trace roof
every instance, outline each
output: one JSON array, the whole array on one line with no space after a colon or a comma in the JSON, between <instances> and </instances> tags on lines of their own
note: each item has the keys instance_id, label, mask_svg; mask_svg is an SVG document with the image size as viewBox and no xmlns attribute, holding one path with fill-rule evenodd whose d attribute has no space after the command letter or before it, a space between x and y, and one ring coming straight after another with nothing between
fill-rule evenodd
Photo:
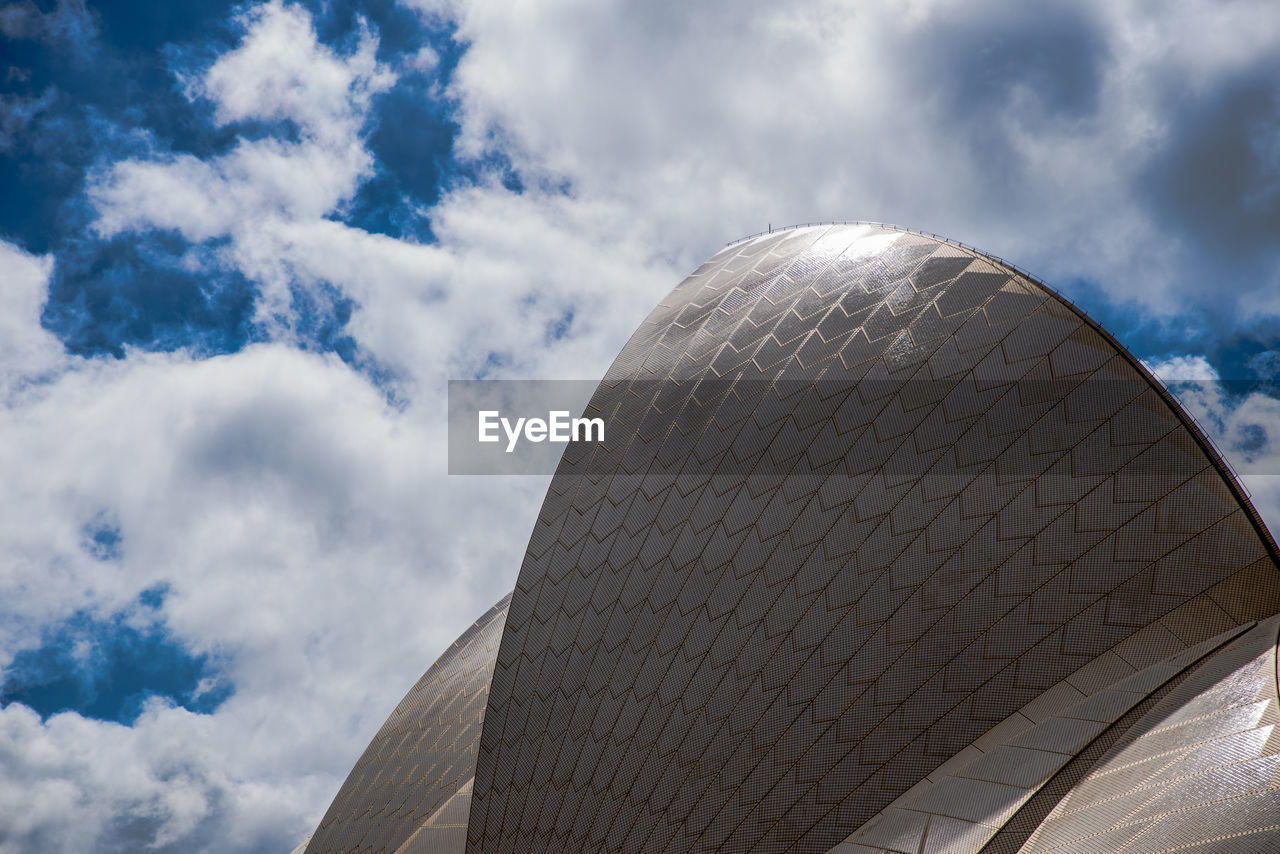
<instances>
[{"instance_id":1,"label":"roof","mask_svg":"<svg viewBox=\"0 0 1280 854\"><path fill-rule=\"evenodd\" d=\"M1245 628L1280 611L1280 564L1274 543L1220 456L1162 386L1099 326L1049 288L995 258L937 238L881 225L843 224L780 230L730 245L689 275L644 321L605 375L587 411L608 421L608 442L568 450L551 484L519 573L499 642L486 642L492 676L474 755L474 782L429 783L439 817L390 808L400 841L413 821L432 826L419 843L452 852L864 850L893 821L959 828L942 792L1004 785L965 776L976 757L998 747L1030 751L1020 737L1063 759L1045 774L1083 774L1111 743L1158 703L1180 695L1169 678L1142 691L1131 687L1173 666L1189 681ZM1038 780L992 804L948 850L1018 849L1065 793ZM1074 708L1113 710L1082 743ZM391 825L384 799L361 813L376 826ZM931 846L922 825L914 845Z\"/></svg>"}]
</instances>

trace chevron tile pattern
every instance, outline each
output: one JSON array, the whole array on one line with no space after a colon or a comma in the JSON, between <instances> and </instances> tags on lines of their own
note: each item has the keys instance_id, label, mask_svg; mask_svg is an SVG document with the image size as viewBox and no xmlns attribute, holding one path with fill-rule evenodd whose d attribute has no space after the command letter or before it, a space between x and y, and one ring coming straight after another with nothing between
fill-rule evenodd
<instances>
[{"instance_id":1,"label":"chevron tile pattern","mask_svg":"<svg viewBox=\"0 0 1280 854\"><path fill-rule=\"evenodd\" d=\"M463 788L469 788L475 769L477 745L485 712L491 675L510 600L510 594L481 616L424 674L393 712L356 764L305 849L306 854L392 854ZM463 833L458 833L458 848L460 852Z\"/></svg>"},{"instance_id":2,"label":"chevron tile pattern","mask_svg":"<svg viewBox=\"0 0 1280 854\"><path fill-rule=\"evenodd\" d=\"M1185 646L1280 610L1275 549L1215 454L1138 365L1098 328L1047 289L983 255L911 233L862 225L788 230L730 246L694 272L644 322L606 375L588 410L608 420L607 443L568 451L546 497L520 571L495 666L476 768L466 850L479 852L826 851L983 734L1070 675L1111 653L1144 667L1168 655L1142 629L1173 614L1205 614L1176 622Z\"/></svg>"}]
</instances>

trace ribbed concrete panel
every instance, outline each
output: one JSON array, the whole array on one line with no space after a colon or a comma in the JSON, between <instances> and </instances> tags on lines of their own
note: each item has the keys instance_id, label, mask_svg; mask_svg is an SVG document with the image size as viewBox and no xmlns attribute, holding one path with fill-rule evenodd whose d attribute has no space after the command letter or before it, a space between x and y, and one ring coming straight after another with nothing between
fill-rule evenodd
<instances>
[{"instance_id":1,"label":"ribbed concrete panel","mask_svg":"<svg viewBox=\"0 0 1280 854\"><path fill-rule=\"evenodd\" d=\"M611 368L589 406L608 421L607 444L567 454L549 490L522 566L498 657L480 749L468 836L473 851L826 851L976 738L1088 663L1125 648L1137 631L1175 612L1201 611L1211 619L1177 624L1187 645L1280 609L1274 550L1211 451L1141 368L1102 332L1048 290L980 254L919 235L872 227L840 226L789 230L731 246L696 271L645 321ZM1154 643L1127 651L1143 667L1164 657Z\"/></svg>"},{"instance_id":2,"label":"ribbed concrete panel","mask_svg":"<svg viewBox=\"0 0 1280 854\"><path fill-rule=\"evenodd\" d=\"M1269 854L1276 851L1280 821L1280 738L1275 729L1280 720L1276 679L1276 647L1278 619L1268 620L1211 658L1132 727L1081 782L1074 786L1021 849L1024 854L1073 854L1103 850L1125 854L1160 854L1175 851Z\"/></svg>"},{"instance_id":3,"label":"ribbed concrete panel","mask_svg":"<svg viewBox=\"0 0 1280 854\"><path fill-rule=\"evenodd\" d=\"M1001 726L985 735L852 834L830 854L857 854L869 851L910 854L939 850L952 854L977 854L1036 793L1104 734L1123 728L1122 720L1139 705L1172 689L1181 674L1246 631L1249 626L1241 626L1091 693L1068 706L1061 701L1065 691L1056 691L1057 702L1033 701L1033 706L1048 705L1050 709L1026 708L1019 713L1026 727ZM1124 732L1115 732L1111 744Z\"/></svg>"},{"instance_id":4,"label":"ribbed concrete panel","mask_svg":"<svg viewBox=\"0 0 1280 854\"><path fill-rule=\"evenodd\" d=\"M306 848L307 854L394 853L473 777L477 750L494 662L511 598L509 594L479 618L426 672L395 709L352 770ZM459 833L456 847L447 854L461 854L466 835Z\"/></svg>"}]
</instances>

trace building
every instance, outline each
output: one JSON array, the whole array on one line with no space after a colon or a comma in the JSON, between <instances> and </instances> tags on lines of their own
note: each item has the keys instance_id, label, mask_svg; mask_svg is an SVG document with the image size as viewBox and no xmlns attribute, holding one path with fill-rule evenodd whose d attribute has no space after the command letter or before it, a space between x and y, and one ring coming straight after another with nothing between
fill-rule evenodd
<instances>
[{"instance_id":1,"label":"building","mask_svg":"<svg viewBox=\"0 0 1280 854\"><path fill-rule=\"evenodd\" d=\"M1280 554L1219 454L1156 380L1102 329L1054 292L995 258L933 237L874 225L831 225L777 231L730 245L696 270L646 319L608 371L588 409L609 420L608 442L566 452L544 502L513 592L477 621L415 685L362 756L307 846L306 852L850 852L1268 852L1280 850L1280 740L1275 657L1280 608Z\"/></svg>"}]
</instances>

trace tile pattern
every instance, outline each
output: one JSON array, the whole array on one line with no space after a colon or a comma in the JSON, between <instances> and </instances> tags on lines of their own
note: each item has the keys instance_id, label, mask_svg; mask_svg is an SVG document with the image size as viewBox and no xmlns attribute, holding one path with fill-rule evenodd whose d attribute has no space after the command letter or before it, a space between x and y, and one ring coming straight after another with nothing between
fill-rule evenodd
<instances>
[{"instance_id":1,"label":"tile pattern","mask_svg":"<svg viewBox=\"0 0 1280 854\"><path fill-rule=\"evenodd\" d=\"M354 767L307 846L305 854L393 854L465 784L468 789L474 774L477 746L484 717L493 665L511 598L510 593L484 614L432 665L398 705ZM463 833L451 854L462 854Z\"/></svg>"},{"instance_id":2,"label":"tile pattern","mask_svg":"<svg viewBox=\"0 0 1280 854\"><path fill-rule=\"evenodd\" d=\"M1234 629L1094 692L1065 707L1061 699L1049 707L1024 709L1019 713L1027 727L1005 726L987 735L940 768L832 849L831 854L869 854L873 852L916 854L926 851L944 851L948 854L976 854L989 851L987 844L1050 780L1056 780L1065 767L1116 729L1123 730L1126 717L1139 705L1172 689L1181 674L1246 631L1252 623ZM1123 733L1117 732L1108 745Z\"/></svg>"},{"instance_id":3,"label":"tile pattern","mask_svg":"<svg viewBox=\"0 0 1280 854\"><path fill-rule=\"evenodd\" d=\"M461 854L465 851L467 825L470 809L473 780L469 780L448 800L398 850L394 854Z\"/></svg>"},{"instance_id":4,"label":"tile pattern","mask_svg":"<svg viewBox=\"0 0 1280 854\"><path fill-rule=\"evenodd\" d=\"M1277 695L1276 647L1278 618L1263 623L1207 661L1158 703L1097 762L1092 771L1063 798L1020 850L1025 854L1080 854L1103 851L1119 854L1159 854L1175 851L1270 854L1280 849L1280 714Z\"/></svg>"},{"instance_id":5,"label":"tile pattern","mask_svg":"<svg viewBox=\"0 0 1280 854\"><path fill-rule=\"evenodd\" d=\"M694 272L642 325L610 369L589 407L608 421L608 443L566 451L531 536L500 647L480 747L468 834L468 851L826 851L961 749L1061 680L1180 607L1200 603L1211 619L1181 625L1191 644L1280 606L1274 547L1211 449L1138 365L1090 322L1044 287L976 253L912 233L839 225L774 233L729 247ZM1250 595L1223 602L1210 592L1232 583Z\"/></svg>"}]
</instances>

